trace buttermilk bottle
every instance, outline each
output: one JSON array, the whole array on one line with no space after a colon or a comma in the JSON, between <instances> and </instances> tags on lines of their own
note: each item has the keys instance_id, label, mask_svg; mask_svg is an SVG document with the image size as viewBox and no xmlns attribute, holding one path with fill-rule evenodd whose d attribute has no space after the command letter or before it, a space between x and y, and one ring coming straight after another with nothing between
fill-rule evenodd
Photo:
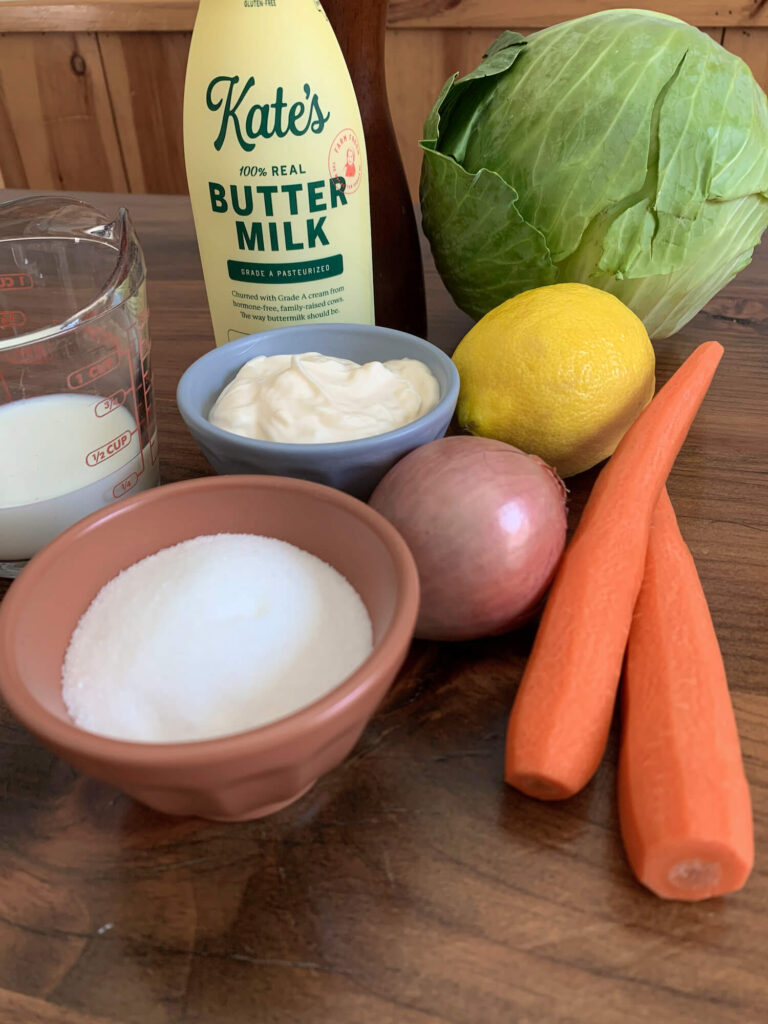
<instances>
[{"instance_id":1,"label":"buttermilk bottle","mask_svg":"<svg viewBox=\"0 0 768 1024\"><path fill-rule=\"evenodd\" d=\"M358 104L344 57L321 4L315 0L201 0L190 47L184 98L184 148L189 189L216 344L270 328L325 321L374 323L374 305L369 184L365 139Z\"/></svg>"}]
</instances>

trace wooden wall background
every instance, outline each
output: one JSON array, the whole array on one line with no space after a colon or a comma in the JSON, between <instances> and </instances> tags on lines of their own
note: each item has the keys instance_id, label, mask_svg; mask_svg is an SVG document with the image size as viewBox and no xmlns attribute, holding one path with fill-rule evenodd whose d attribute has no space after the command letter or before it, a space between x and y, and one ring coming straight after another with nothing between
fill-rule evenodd
<instances>
[{"instance_id":1,"label":"wooden wall background","mask_svg":"<svg viewBox=\"0 0 768 1024\"><path fill-rule=\"evenodd\" d=\"M44 0L40 2L0 1L0 186L21 188L186 193L182 138L182 98L187 52L197 4L192 0ZM614 5L588 0L390 0L387 52L388 80L392 113L411 188L416 195L420 163L418 144L424 119L448 74L470 71L499 32L508 27L524 32ZM768 91L768 0L656 0L649 5L635 0L629 5L664 10L702 28L749 64L759 83Z\"/></svg>"}]
</instances>

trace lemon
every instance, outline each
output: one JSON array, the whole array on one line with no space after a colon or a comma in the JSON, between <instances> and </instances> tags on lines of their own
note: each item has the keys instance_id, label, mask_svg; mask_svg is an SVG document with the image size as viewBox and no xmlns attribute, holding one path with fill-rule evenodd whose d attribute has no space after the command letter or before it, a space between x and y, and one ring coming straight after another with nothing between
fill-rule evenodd
<instances>
[{"instance_id":1,"label":"lemon","mask_svg":"<svg viewBox=\"0 0 768 1024\"><path fill-rule=\"evenodd\" d=\"M542 458L565 478L584 471L612 454L626 431L653 396L655 361L653 346L641 320L612 294L580 283L563 283L532 289L511 298L485 315L460 343L453 357L461 382L457 413L461 426L472 433L501 440Z\"/></svg>"}]
</instances>

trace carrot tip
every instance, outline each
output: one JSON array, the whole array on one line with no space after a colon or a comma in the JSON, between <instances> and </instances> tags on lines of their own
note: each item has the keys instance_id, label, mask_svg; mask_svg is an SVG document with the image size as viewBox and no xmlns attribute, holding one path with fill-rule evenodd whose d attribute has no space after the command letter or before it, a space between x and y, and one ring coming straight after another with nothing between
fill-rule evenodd
<instances>
[{"instance_id":1,"label":"carrot tip","mask_svg":"<svg viewBox=\"0 0 768 1024\"><path fill-rule=\"evenodd\" d=\"M526 795L540 800L549 801L563 800L573 796L576 791L565 786L560 782L542 775L526 773L508 772L506 776L506 782Z\"/></svg>"},{"instance_id":2,"label":"carrot tip","mask_svg":"<svg viewBox=\"0 0 768 1024\"><path fill-rule=\"evenodd\" d=\"M668 871L668 880L670 884L681 889L681 891L690 890L696 891L711 890L719 885L722 873L720 864L716 861L704 861L700 857L676 862Z\"/></svg>"},{"instance_id":3,"label":"carrot tip","mask_svg":"<svg viewBox=\"0 0 768 1024\"><path fill-rule=\"evenodd\" d=\"M641 858L630 856L630 862L638 880L656 895L664 899L690 902L704 900L733 893L741 889L749 877L753 863L753 847L746 841L734 846L732 842L702 840L694 843L686 842L649 850Z\"/></svg>"}]
</instances>

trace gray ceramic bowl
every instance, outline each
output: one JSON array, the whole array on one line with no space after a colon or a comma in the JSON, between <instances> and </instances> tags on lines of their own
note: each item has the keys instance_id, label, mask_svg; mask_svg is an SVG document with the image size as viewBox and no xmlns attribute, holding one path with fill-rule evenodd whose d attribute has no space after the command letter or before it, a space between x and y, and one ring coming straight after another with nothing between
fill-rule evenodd
<instances>
[{"instance_id":1,"label":"gray ceramic bowl","mask_svg":"<svg viewBox=\"0 0 768 1024\"><path fill-rule=\"evenodd\" d=\"M241 338L206 353L187 369L177 385L177 403L182 416L196 442L216 472L223 474L257 473L298 478L325 484L366 499L390 467L408 452L445 434L455 408L459 387L458 373L450 358L435 346L410 334L377 326L329 323L282 328ZM315 444L289 444L248 439L214 426L206 418L218 395L247 361L257 355L312 352L361 362L402 358L418 358L428 366L439 382L440 394L438 404L424 416L391 432L352 441Z\"/></svg>"}]
</instances>

